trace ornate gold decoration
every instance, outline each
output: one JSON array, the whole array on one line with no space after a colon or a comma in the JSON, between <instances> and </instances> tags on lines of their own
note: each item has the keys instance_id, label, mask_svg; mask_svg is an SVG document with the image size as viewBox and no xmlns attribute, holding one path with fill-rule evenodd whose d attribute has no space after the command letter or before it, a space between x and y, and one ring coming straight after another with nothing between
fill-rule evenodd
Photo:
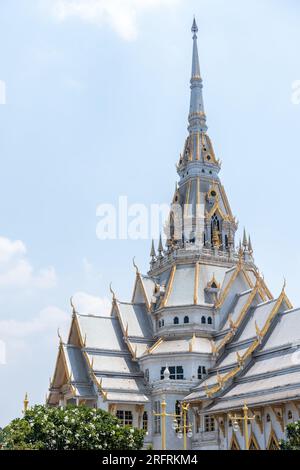
<instances>
[{"instance_id":1,"label":"ornate gold decoration","mask_svg":"<svg viewBox=\"0 0 300 470\"><path fill-rule=\"evenodd\" d=\"M77 313L73 302L73 295L70 299L70 302L72 310L73 315L77 315L75 314Z\"/></svg>"},{"instance_id":2,"label":"ornate gold decoration","mask_svg":"<svg viewBox=\"0 0 300 470\"><path fill-rule=\"evenodd\" d=\"M196 335L194 332L193 336L189 342L189 352L193 352L196 340Z\"/></svg>"},{"instance_id":3,"label":"ornate gold decoration","mask_svg":"<svg viewBox=\"0 0 300 470\"><path fill-rule=\"evenodd\" d=\"M213 231L212 239L213 247L219 249L221 245L220 234L219 230L218 230L217 226L214 226Z\"/></svg>"},{"instance_id":4,"label":"ornate gold decoration","mask_svg":"<svg viewBox=\"0 0 300 470\"><path fill-rule=\"evenodd\" d=\"M168 301L171 293L175 275L176 271L176 265L173 265L170 276L167 288L162 302L162 308L166 307Z\"/></svg>"},{"instance_id":5,"label":"ornate gold decoration","mask_svg":"<svg viewBox=\"0 0 300 470\"><path fill-rule=\"evenodd\" d=\"M256 438L253 432L252 432L250 437L249 444L249 449L247 450L260 450L260 447Z\"/></svg>"},{"instance_id":6,"label":"ornate gold decoration","mask_svg":"<svg viewBox=\"0 0 300 470\"><path fill-rule=\"evenodd\" d=\"M139 274L139 269L135 262L135 257L133 257L133 265L136 270L136 274Z\"/></svg>"},{"instance_id":7,"label":"ornate gold decoration","mask_svg":"<svg viewBox=\"0 0 300 470\"><path fill-rule=\"evenodd\" d=\"M233 432L231 441L230 446L230 450L241 450L236 436Z\"/></svg>"},{"instance_id":8,"label":"ornate gold decoration","mask_svg":"<svg viewBox=\"0 0 300 470\"><path fill-rule=\"evenodd\" d=\"M267 449L270 450L279 450L280 448L279 442L273 427L271 427L270 435L268 440Z\"/></svg>"},{"instance_id":9,"label":"ornate gold decoration","mask_svg":"<svg viewBox=\"0 0 300 470\"><path fill-rule=\"evenodd\" d=\"M213 394L207 385L205 385L205 392L208 398L211 398Z\"/></svg>"},{"instance_id":10,"label":"ornate gold decoration","mask_svg":"<svg viewBox=\"0 0 300 470\"><path fill-rule=\"evenodd\" d=\"M110 292L111 292L114 303L116 301L116 297L115 293L112 288L112 283L110 283L110 288L109 286L110 290Z\"/></svg>"}]
</instances>

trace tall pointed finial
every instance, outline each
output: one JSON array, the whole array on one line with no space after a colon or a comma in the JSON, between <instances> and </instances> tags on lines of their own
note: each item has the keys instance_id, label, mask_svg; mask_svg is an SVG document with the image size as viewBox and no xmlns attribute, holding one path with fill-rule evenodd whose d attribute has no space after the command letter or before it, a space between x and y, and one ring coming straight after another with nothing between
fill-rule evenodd
<instances>
[{"instance_id":1,"label":"tall pointed finial","mask_svg":"<svg viewBox=\"0 0 300 470\"><path fill-rule=\"evenodd\" d=\"M251 255L253 254L253 250L252 243L250 235L249 234L248 245L248 250Z\"/></svg>"},{"instance_id":2,"label":"tall pointed finial","mask_svg":"<svg viewBox=\"0 0 300 470\"><path fill-rule=\"evenodd\" d=\"M150 255L153 260L156 256L156 253L154 244L154 240L152 240L151 250Z\"/></svg>"},{"instance_id":3,"label":"tall pointed finial","mask_svg":"<svg viewBox=\"0 0 300 470\"><path fill-rule=\"evenodd\" d=\"M28 395L27 391L24 398L23 404L24 406L23 411L25 414L28 409L29 403Z\"/></svg>"},{"instance_id":4,"label":"tall pointed finial","mask_svg":"<svg viewBox=\"0 0 300 470\"><path fill-rule=\"evenodd\" d=\"M70 302L72 310L72 314L75 315L76 315L77 312L76 311L75 306L73 300L73 295L70 299Z\"/></svg>"},{"instance_id":5,"label":"tall pointed finial","mask_svg":"<svg viewBox=\"0 0 300 470\"><path fill-rule=\"evenodd\" d=\"M244 227L243 238L243 246L245 250L246 250L248 246L248 242L246 233L246 229Z\"/></svg>"},{"instance_id":6,"label":"tall pointed finial","mask_svg":"<svg viewBox=\"0 0 300 470\"><path fill-rule=\"evenodd\" d=\"M115 293L112 288L112 283L110 283L110 291L112 295L113 301L117 300L116 299L116 297Z\"/></svg>"},{"instance_id":7,"label":"tall pointed finial","mask_svg":"<svg viewBox=\"0 0 300 470\"><path fill-rule=\"evenodd\" d=\"M58 327L57 332L57 333L60 343L61 346L63 344L63 340L61 334L60 335L60 330Z\"/></svg>"},{"instance_id":8,"label":"tall pointed finial","mask_svg":"<svg viewBox=\"0 0 300 470\"><path fill-rule=\"evenodd\" d=\"M197 24L195 18L194 18L191 30L193 34L193 53L192 60L191 87L190 111L189 114L189 131L191 135L196 133L203 132L207 132L206 119L204 109L204 105L202 91L203 85L201 76L199 58L197 40L197 35L198 29Z\"/></svg>"},{"instance_id":9,"label":"tall pointed finial","mask_svg":"<svg viewBox=\"0 0 300 470\"><path fill-rule=\"evenodd\" d=\"M162 237L160 233L159 244L158 249L159 255L160 260L163 256L163 248Z\"/></svg>"},{"instance_id":10,"label":"tall pointed finial","mask_svg":"<svg viewBox=\"0 0 300 470\"><path fill-rule=\"evenodd\" d=\"M135 262L135 256L133 259L133 265L136 270L136 274L139 274L139 269Z\"/></svg>"}]
</instances>

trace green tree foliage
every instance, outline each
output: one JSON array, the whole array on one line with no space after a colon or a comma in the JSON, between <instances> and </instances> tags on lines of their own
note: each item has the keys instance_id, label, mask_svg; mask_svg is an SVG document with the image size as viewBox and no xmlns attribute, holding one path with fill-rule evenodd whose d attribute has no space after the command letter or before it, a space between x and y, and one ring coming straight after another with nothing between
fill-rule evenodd
<instances>
[{"instance_id":1,"label":"green tree foliage","mask_svg":"<svg viewBox=\"0 0 300 470\"><path fill-rule=\"evenodd\" d=\"M286 441L282 441L280 442L280 446L281 450L300 450L300 421L297 422L293 423L292 423L287 426L287 437Z\"/></svg>"},{"instance_id":2,"label":"green tree foliage","mask_svg":"<svg viewBox=\"0 0 300 470\"><path fill-rule=\"evenodd\" d=\"M111 450L115 449L126 450L140 450L143 444L144 432L140 430L131 428L130 426L122 427L117 418L102 410L90 408L83 406L77 407L73 406L69 406L65 408L58 408L43 406L39 405L27 410L23 418L19 418L14 420L0 432L0 440L2 449L14 449L65 450Z\"/></svg>"}]
</instances>

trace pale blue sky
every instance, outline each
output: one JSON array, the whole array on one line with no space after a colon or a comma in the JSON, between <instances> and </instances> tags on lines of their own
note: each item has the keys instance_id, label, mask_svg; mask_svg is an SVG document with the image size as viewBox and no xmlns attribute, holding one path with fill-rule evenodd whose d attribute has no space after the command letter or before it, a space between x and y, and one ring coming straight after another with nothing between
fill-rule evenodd
<instances>
[{"instance_id":1,"label":"pale blue sky","mask_svg":"<svg viewBox=\"0 0 300 470\"><path fill-rule=\"evenodd\" d=\"M186 136L192 44L190 31L193 14L197 17L199 29L199 49L209 130L217 156L224 162L221 176L235 215L251 233L257 263L274 295L279 292L286 276L288 293L295 306L300 305L298 273L300 259L299 242L298 190L300 105L292 104L292 83L300 78L299 42L300 3L295 0L111 0L39 0L0 0L0 79L6 82L7 105L0 105L0 144L1 166L0 204L0 337L7 345L7 365L0 365L0 426L20 413L24 394L27 390L32 403L43 401L54 366L57 350L57 325L64 331L70 317L69 297L80 292L104 299L109 296L108 284L112 281L119 298L126 300L130 297L134 274L131 257L136 256L140 269L146 272L148 268L150 241L99 241L96 237L96 209L99 203L116 203L120 195L127 195L131 203L163 203L171 201L177 176L175 166ZM71 10L72 4L84 4L84 9Z\"/></svg>"}]
</instances>

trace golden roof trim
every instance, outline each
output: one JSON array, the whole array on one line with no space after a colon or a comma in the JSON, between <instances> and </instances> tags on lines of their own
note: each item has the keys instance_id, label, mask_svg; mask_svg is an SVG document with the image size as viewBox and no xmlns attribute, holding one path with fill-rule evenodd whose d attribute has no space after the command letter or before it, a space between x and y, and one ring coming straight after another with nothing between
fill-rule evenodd
<instances>
[{"instance_id":1,"label":"golden roof trim","mask_svg":"<svg viewBox=\"0 0 300 470\"><path fill-rule=\"evenodd\" d=\"M174 264L171 270L170 276L167 288L162 302L161 308L162 308L166 307L172 290L174 279L176 271L176 265Z\"/></svg>"},{"instance_id":2,"label":"golden roof trim","mask_svg":"<svg viewBox=\"0 0 300 470\"><path fill-rule=\"evenodd\" d=\"M195 269L194 284L194 305L197 305L198 303L198 295L199 279L200 263L197 262L195 265Z\"/></svg>"}]
</instances>

